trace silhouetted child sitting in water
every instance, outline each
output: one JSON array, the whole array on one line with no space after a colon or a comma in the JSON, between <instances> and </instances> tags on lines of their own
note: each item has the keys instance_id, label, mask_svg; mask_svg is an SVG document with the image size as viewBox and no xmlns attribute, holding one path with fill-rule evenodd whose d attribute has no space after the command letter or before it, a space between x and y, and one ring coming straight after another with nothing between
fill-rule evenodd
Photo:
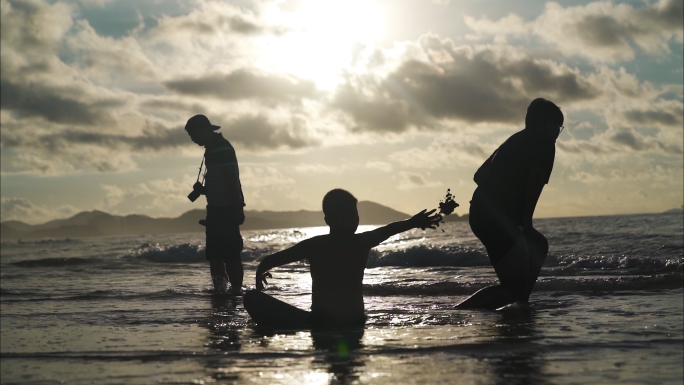
<instances>
[{"instance_id":1,"label":"silhouetted child sitting in water","mask_svg":"<svg viewBox=\"0 0 684 385\"><path fill-rule=\"evenodd\" d=\"M432 215L435 210L428 212L424 210L407 220L393 223L368 232L355 234L359 223L356 198L346 190L336 189L327 193L323 200L324 219L330 228L330 234L315 237L303 241L288 249L265 257L261 262L256 273L256 289L246 293L244 297L244 307L256 323L261 326L285 329L325 325L348 325L363 324L365 320L362 282L370 250L393 235L415 228L436 228L441 219L440 215ZM270 269L298 261L308 259L312 281L312 301L311 312L300 309L262 293Z\"/></svg>"}]
</instances>

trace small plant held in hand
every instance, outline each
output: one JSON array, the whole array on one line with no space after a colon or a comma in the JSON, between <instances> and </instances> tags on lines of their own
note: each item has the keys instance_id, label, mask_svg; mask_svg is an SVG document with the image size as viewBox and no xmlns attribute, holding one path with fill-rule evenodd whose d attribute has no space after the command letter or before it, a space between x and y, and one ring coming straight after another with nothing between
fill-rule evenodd
<instances>
[{"instance_id":1,"label":"small plant held in hand","mask_svg":"<svg viewBox=\"0 0 684 385\"><path fill-rule=\"evenodd\" d=\"M439 202L439 214L443 215L443 219L444 218L448 215L452 214L455 209L460 206L454 199L454 195L450 193L450 189L447 189L447 192L445 198ZM445 223L444 219L442 221L441 223ZM444 229L441 230L444 232Z\"/></svg>"}]
</instances>

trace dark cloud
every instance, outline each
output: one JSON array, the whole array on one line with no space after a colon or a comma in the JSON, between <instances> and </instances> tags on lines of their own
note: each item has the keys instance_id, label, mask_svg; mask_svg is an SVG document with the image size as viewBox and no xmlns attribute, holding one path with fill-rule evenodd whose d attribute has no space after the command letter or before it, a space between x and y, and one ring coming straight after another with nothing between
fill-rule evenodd
<instances>
[{"instance_id":1,"label":"dark cloud","mask_svg":"<svg viewBox=\"0 0 684 385\"><path fill-rule=\"evenodd\" d=\"M345 84L338 89L333 101L332 105L350 114L358 125L352 129L355 131L368 129L372 131L389 132L397 132L404 131L410 123L421 123L420 113L416 111L414 106L402 100L398 100L382 94L377 94L373 97L368 97L364 95L363 91L350 84Z\"/></svg>"},{"instance_id":2,"label":"dark cloud","mask_svg":"<svg viewBox=\"0 0 684 385\"><path fill-rule=\"evenodd\" d=\"M502 73L517 79L521 81L522 86L529 95L542 94L557 103L563 103L593 99L599 96L601 92L598 88L579 75L573 72L563 71L560 73L548 63L541 62L536 62L530 59L526 59L506 64L501 67Z\"/></svg>"},{"instance_id":3,"label":"dark cloud","mask_svg":"<svg viewBox=\"0 0 684 385\"><path fill-rule=\"evenodd\" d=\"M448 59L438 63L413 60L406 61L381 82L375 83L369 79L351 79L339 88L333 100L333 105L351 115L358 125L356 129L383 132L402 132L412 125L425 128L431 126L436 119L455 119L471 123L490 122L520 123L524 121L526 109L531 100L537 97L545 97L559 103L593 99L599 96L601 91L575 72L559 67L553 63L535 61L530 58L508 59L490 50L485 50L474 53L463 49L455 49L450 42L427 36L420 40L427 53L437 51Z\"/></svg>"},{"instance_id":4,"label":"dark cloud","mask_svg":"<svg viewBox=\"0 0 684 385\"><path fill-rule=\"evenodd\" d=\"M154 99L152 100L148 100L141 103L141 107L151 110L164 110L180 114L206 114L208 113L205 107L196 103L187 103L176 100Z\"/></svg>"},{"instance_id":5,"label":"dark cloud","mask_svg":"<svg viewBox=\"0 0 684 385\"><path fill-rule=\"evenodd\" d=\"M408 174L408 179L415 184L419 186L421 186L425 184L425 181L422 176L414 174Z\"/></svg>"},{"instance_id":6,"label":"dark cloud","mask_svg":"<svg viewBox=\"0 0 684 385\"><path fill-rule=\"evenodd\" d=\"M678 144L665 143L651 138L647 138L637 134L630 130L620 130L609 137L609 140L613 142L627 147L635 151L645 151L655 149L659 149L664 152L677 155L682 153L682 149Z\"/></svg>"},{"instance_id":7,"label":"dark cloud","mask_svg":"<svg viewBox=\"0 0 684 385\"><path fill-rule=\"evenodd\" d=\"M8 0L2 11L2 23L0 23L0 37L4 46L9 45L20 47L26 51L51 51L59 44L59 40L64 31L71 27L72 23L70 16L71 12L71 7L65 4L50 4L37 0L26 0L20 1Z\"/></svg>"},{"instance_id":8,"label":"dark cloud","mask_svg":"<svg viewBox=\"0 0 684 385\"><path fill-rule=\"evenodd\" d=\"M560 140L556 142L556 147L562 151L567 153L578 154L589 153L598 155L603 153L610 152L605 147L596 143L588 141L582 140L581 141L577 140L570 141L564 140Z\"/></svg>"},{"instance_id":9,"label":"dark cloud","mask_svg":"<svg viewBox=\"0 0 684 385\"><path fill-rule=\"evenodd\" d=\"M177 26L180 28L191 30L192 32L202 34L215 34L220 31L231 31L236 33L248 35L264 33L269 31L269 29L259 25L255 20L250 20L244 16L240 15L224 15L218 14L208 20L185 20Z\"/></svg>"},{"instance_id":10,"label":"dark cloud","mask_svg":"<svg viewBox=\"0 0 684 385\"><path fill-rule=\"evenodd\" d=\"M228 100L251 99L280 100L296 100L308 97L314 97L316 93L315 83L299 79L291 79L277 76L256 74L246 70L238 70L228 74L215 74L194 78L187 78L164 82L165 86L174 91L181 94L201 96L210 96Z\"/></svg>"},{"instance_id":11,"label":"dark cloud","mask_svg":"<svg viewBox=\"0 0 684 385\"><path fill-rule=\"evenodd\" d=\"M14 124L2 130L2 148L20 148L57 155L78 152L78 146L94 146L113 151L130 151L134 152L151 151L158 151L170 148L193 145L184 128L169 129L159 126L147 128L139 135L134 136L128 135L72 130L66 130L54 133L44 134L27 133L21 126ZM226 139L237 145L251 150L289 148L296 149L319 144L316 140L309 138L302 133L301 122L293 124L292 127L280 127L273 124L265 117L258 115L254 116L248 115L222 125L221 131Z\"/></svg>"},{"instance_id":12,"label":"dark cloud","mask_svg":"<svg viewBox=\"0 0 684 385\"><path fill-rule=\"evenodd\" d=\"M633 133L629 131L620 131L611 136L610 140L616 143L624 145L636 151L642 151L640 150L650 149L652 146L646 143L643 139L638 137Z\"/></svg>"},{"instance_id":13,"label":"dark cloud","mask_svg":"<svg viewBox=\"0 0 684 385\"><path fill-rule=\"evenodd\" d=\"M90 125L113 121L107 109L119 107L125 104L124 100L111 98L107 98L87 103L68 96L83 94L83 90L73 87L58 87L43 85L38 83L18 84L2 78L0 82L0 109L9 110L15 113L20 117L32 117L39 116L49 121L56 123L80 125Z\"/></svg>"},{"instance_id":14,"label":"dark cloud","mask_svg":"<svg viewBox=\"0 0 684 385\"><path fill-rule=\"evenodd\" d=\"M662 0L647 9L646 8L644 17L653 24L670 30L676 30L681 31L684 26L684 0Z\"/></svg>"},{"instance_id":15,"label":"dark cloud","mask_svg":"<svg viewBox=\"0 0 684 385\"><path fill-rule=\"evenodd\" d=\"M642 48L642 53L653 54L665 54L670 52L669 47L673 39L681 43L684 24L684 0L661 0L659 1L644 1L639 4L635 3L595 1L585 2L581 5L563 6L555 2L546 2L544 12L532 21L526 22L519 15L511 14L493 23L485 18L477 19L466 17L466 24L484 37L524 34L533 34L544 40L556 44L564 54L583 56L594 60L610 62L635 59L635 47Z\"/></svg>"},{"instance_id":16,"label":"dark cloud","mask_svg":"<svg viewBox=\"0 0 684 385\"><path fill-rule=\"evenodd\" d=\"M12 130L13 133L3 132L1 145L5 148L27 148L33 150L40 150L55 154L68 152L76 146L83 145L91 145L113 150L120 149L125 147L134 150L158 150L192 144L183 128L169 129L158 127L157 128L144 130L142 135L136 136L69 130L44 135L26 134L18 130Z\"/></svg>"},{"instance_id":17,"label":"dark cloud","mask_svg":"<svg viewBox=\"0 0 684 385\"><path fill-rule=\"evenodd\" d=\"M676 112L649 110L642 111L632 110L624 113L624 117L628 119L632 123L639 125L648 125L659 124L680 127L682 126L682 111Z\"/></svg>"},{"instance_id":18,"label":"dark cloud","mask_svg":"<svg viewBox=\"0 0 684 385\"><path fill-rule=\"evenodd\" d=\"M587 44L591 46L606 47L616 47L626 44L625 38L639 32L639 30L635 25L620 23L613 16L605 15L588 15L584 18L579 20L573 26L574 30L574 34Z\"/></svg>"},{"instance_id":19,"label":"dark cloud","mask_svg":"<svg viewBox=\"0 0 684 385\"><path fill-rule=\"evenodd\" d=\"M317 144L317 141L307 137L297 131L302 131L301 124L303 123L295 121L292 128L293 133L284 127L278 127L271 123L266 117L259 115L253 116L244 116L227 124L222 126L221 133L230 141L241 145L248 149L275 149L285 147L294 149L301 148Z\"/></svg>"},{"instance_id":20,"label":"dark cloud","mask_svg":"<svg viewBox=\"0 0 684 385\"><path fill-rule=\"evenodd\" d=\"M594 14L588 13L577 19L572 26L575 34L588 45L598 47L616 47L628 44L627 42L640 37L651 36L667 31L679 31L683 28L684 0L664 0L642 8L638 8L626 18L622 16L607 14Z\"/></svg>"},{"instance_id":21,"label":"dark cloud","mask_svg":"<svg viewBox=\"0 0 684 385\"><path fill-rule=\"evenodd\" d=\"M627 51L631 51L630 43L635 42L645 48L653 50L659 45L667 44L669 34L680 34L684 25L684 0L662 0L629 11L623 10L616 12L606 12L605 7L595 7L587 6L584 12L572 13L572 8L567 9L568 15L558 15L566 26L564 30L567 35L575 37L590 49L611 49ZM655 40L660 42L654 44Z\"/></svg>"}]
</instances>

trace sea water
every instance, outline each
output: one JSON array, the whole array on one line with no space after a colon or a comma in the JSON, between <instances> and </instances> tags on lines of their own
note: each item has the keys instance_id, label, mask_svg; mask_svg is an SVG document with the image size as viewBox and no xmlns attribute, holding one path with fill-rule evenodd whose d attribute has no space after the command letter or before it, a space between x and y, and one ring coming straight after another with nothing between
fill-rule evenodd
<instances>
[{"instance_id":1,"label":"sea water","mask_svg":"<svg viewBox=\"0 0 684 385\"><path fill-rule=\"evenodd\" d=\"M449 223L433 231L415 230L393 237L372 251L364 281L367 322L364 328L313 333L305 330L265 333L254 328L238 297L219 297L211 295L209 269L204 257L202 233L156 236L42 240L23 243L3 242L0 255L0 376L3 384L179 383L264 384L333 384L352 383L385 384L533 384L626 383L681 384L683 380L684 339L683 314L684 221L681 214L665 214L549 219L537 219L534 224L550 241L550 253L528 305L515 305L496 311L453 310L453 305L480 288L497 282L484 250L465 223ZM327 233L327 227L244 231L245 284L254 287L254 272L260 258L312 236ZM305 262L275 269L266 292L304 309L310 306L311 280ZM359 232L375 227L361 226Z\"/></svg>"}]
</instances>

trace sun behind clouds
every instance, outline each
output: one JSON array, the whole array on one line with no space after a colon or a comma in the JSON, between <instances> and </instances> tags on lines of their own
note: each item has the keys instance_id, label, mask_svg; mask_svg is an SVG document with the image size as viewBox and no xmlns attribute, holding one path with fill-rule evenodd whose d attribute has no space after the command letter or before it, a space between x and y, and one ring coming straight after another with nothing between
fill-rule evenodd
<instances>
[{"instance_id":1,"label":"sun behind clouds","mask_svg":"<svg viewBox=\"0 0 684 385\"><path fill-rule=\"evenodd\" d=\"M339 83L342 70L352 64L355 52L365 46L371 45L380 38L383 30L383 9L377 4L371 1L353 0L308 0L298 10L280 15L286 23L287 32L283 36L273 37L266 37L259 42L265 54L256 64L265 69L314 80L319 88L332 89Z\"/></svg>"}]
</instances>

